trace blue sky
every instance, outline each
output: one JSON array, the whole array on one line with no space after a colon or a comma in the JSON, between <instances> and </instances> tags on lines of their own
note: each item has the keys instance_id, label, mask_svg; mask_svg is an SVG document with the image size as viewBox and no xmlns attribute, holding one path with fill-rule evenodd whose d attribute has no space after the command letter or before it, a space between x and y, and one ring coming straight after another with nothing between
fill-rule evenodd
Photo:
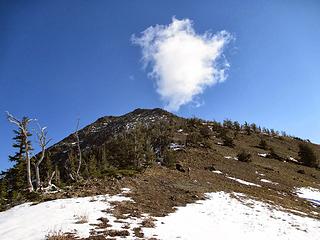
<instances>
[{"instance_id":1,"label":"blue sky","mask_svg":"<svg viewBox=\"0 0 320 240\"><path fill-rule=\"evenodd\" d=\"M261 1L189 1L183 0L141 1L24 1L0 1L0 170L10 166L7 156L15 151L12 147L13 127L6 121L5 114L7 110L19 117L26 116L39 119L40 123L48 127L49 134L56 143L74 130L77 118L81 119L82 127L105 115L120 115L138 108L152 108L165 106L156 90L156 82L148 77L148 70L142 67L140 47L132 44L131 38L132 34L138 35L150 26L170 24L173 16L179 19L190 19L197 34L202 34L208 31L215 33L222 30L228 31L234 38L226 47L223 53L230 64L226 81L207 88L195 99L202 104L198 108L195 103L185 104L175 113L184 116L196 116L207 119L221 120L228 118L242 122L247 121L278 130L284 130L288 133L320 143L320 80L320 2L316 0L297 1L293 0Z\"/></svg>"}]
</instances>

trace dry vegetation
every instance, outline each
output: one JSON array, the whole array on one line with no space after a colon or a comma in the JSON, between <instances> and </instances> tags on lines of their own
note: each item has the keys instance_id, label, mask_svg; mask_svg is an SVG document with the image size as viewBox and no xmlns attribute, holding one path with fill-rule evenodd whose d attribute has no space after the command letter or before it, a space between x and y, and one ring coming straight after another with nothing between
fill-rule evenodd
<instances>
[{"instance_id":1,"label":"dry vegetation","mask_svg":"<svg viewBox=\"0 0 320 240\"><path fill-rule=\"evenodd\" d=\"M142 221L140 226L133 229L134 235L138 238L143 238L142 227L155 227L153 217L164 216L174 211L177 206L182 206L204 198L206 192L222 191L231 193L236 192L242 193L251 198L265 202L290 211L300 211L320 220L320 209L312 207L310 203L296 196L294 192L296 187L312 187L319 188L320 176L319 168L306 166L294 160L300 158L299 147L301 143L308 145L319 159L320 149L318 145L297 138L282 136L274 132L254 131L246 126L235 131L235 126L222 126L213 122L204 122L196 119L184 120L179 118L164 127L165 132L151 137L157 144L159 139L165 143L161 156L152 155L153 163L138 173L129 169L112 170L78 182L60 192L44 196L42 200L48 200L56 198L87 196L107 193L113 195L119 193L123 187L132 189L127 195L134 201L113 202L113 208L106 210L106 213L112 213L119 223L130 217L140 218L146 214L152 216ZM126 229L118 230L112 229L108 218L100 218L100 223L96 225L96 229L103 230L100 235L92 236L87 239L112 239L118 236L127 236L131 233ZM78 224L88 222L88 214L74 214ZM48 235L48 239L73 239L58 232ZM229 178L238 178L262 187L244 185ZM263 178L276 184L261 181ZM119 150L123 151L121 143ZM172 150L172 144L177 148ZM142 141L149 142L142 137ZM145 156L143 151L140 156ZM104 124L102 119L99 123ZM95 201L93 197L90 201Z\"/></svg>"},{"instance_id":2,"label":"dry vegetation","mask_svg":"<svg viewBox=\"0 0 320 240\"><path fill-rule=\"evenodd\" d=\"M75 223L80 224L87 223L89 218L89 216L87 212L82 212L84 213L78 213L74 215L74 217L76 221Z\"/></svg>"},{"instance_id":3,"label":"dry vegetation","mask_svg":"<svg viewBox=\"0 0 320 240\"><path fill-rule=\"evenodd\" d=\"M46 240L75 240L75 239L72 235L63 233L61 230L56 230L54 231L50 231L45 237Z\"/></svg>"}]
</instances>

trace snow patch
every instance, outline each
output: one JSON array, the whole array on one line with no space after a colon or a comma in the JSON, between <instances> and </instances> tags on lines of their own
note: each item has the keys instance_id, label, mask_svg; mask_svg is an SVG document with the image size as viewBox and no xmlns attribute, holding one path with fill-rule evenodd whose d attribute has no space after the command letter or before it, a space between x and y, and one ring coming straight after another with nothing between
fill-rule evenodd
<instances>
[{"instance_id":1,"label":"snow patch","mask_svg":"<svg viewBox=\"0 0 320 240\"><path fill-rule=\"evenodd\" d=\"M296 188L295 193L301 198L303 198L309 201L313 204L319 206L320 206L320 190L315 188L309 187L303 187L299 188Z\"/></svg>"},{"instance_id":2,"label":"snow patch","mask_svg":"<svg viewBox=\"0 0 320 240\"><path fill-rule=\"evenodd\" d=\"M97 195L99 196L90 197L61 199L45 202L34 205L31 203L26 203L12 208L6 211L0 213L0 232L1 240L38 240L43 239L50 232L70 232L74 233L78 236L84 238L89 236L90 230L94 228L94 226L89 225L99 223L97 219L101 217L106 217L102 210L111 209L110 201L127 201L131 199L120 195L111 196L107 195ZM88 222L80 224L76 223L79 217L84 216L87 218Z\"/></svg>"},{"instance_id":3,"label":"snow patch","mask_svg":"<svg viewBox=\"0 0 320 240\"><path fill-rule=\"evenodd\" d=\"M170 143L169 148L173 150L174 151L182 150L184 147L184 145L182 145L175 143Z\"/></svg>"},{"instance_id":4,"label":"snow patch","mask_svg":"<svg viewBox=\"0 0 320 240\"><path fill-rule=\"evenodd\" d=\"M247 181L232 177L227 176L227 178L229 178L230 179L238 182L245 185L251 186L262 187L259 185L254 183L248 182Z\"/></svg>"},{"instance_id":5,"label":"snow patch","mask_svg":"<svg viewBox=\"0 0 320 240\"><path fill-rule=\"evenodd\" d=\"M238 160L238 158L236 157L228 156L224 156L224 158L229 159Z\"/></svg>"},{"instance_id":6,"label":"snow patch","mask_svg":"<svg viewBox=\"0 0 320 240\"><path fill-rule=\"evenodd\" d=\"M265 183L269 183L274 185L278 185L278 183L270 181L270 180L265 179L261 179L260 181Z\"/></svg>"},{"instance_id":7,"label":"snow patch","mask_svg":"<svg viewBox=\"0 0 320 240\"><path fill-rule=\"evenodd\" d=\"M269 155L266 153L258 153L258 156L265 158Z\"/></svg>"},{"instance_id":8,"label":"snow patch","mask_svg":"<svg viewBox=\"0 0 320 240\"><path fill-rule=\"evenodd\" d=\"M298 163L299 161L292 157L287 158L291 161L296 162Z\"/></svg>"},{"instance_id":9,"label":"snow patch","mask_svg":"<svg viewBox=\"0 0 320 240\"><path fill-rule=\"evenodd\" d=\"M273 206L262 202L240 197L241 201L234 198L230 194L222 192L218 192L206 194L208 199L199 201L193 204L189 204L185 207L178 207L177 211L165 217L157 217L156 228L143 228L146 238L154 237L157 239L162 239L167 240L174 239L195 240L193 239L210 240L215 239L232 240L236 239L243 240L266 240L273 239L282 240L297 239L301 240L320 239L320 221L307 217L303 217L277 209ZM238 197L241 195L234 194Z\"/></svg>"},{"instance_id":10,"label":"snow patch","mask_svg":"<svg viewBox=\"0 0 320 240\"><path fill-rule=\"evenodd\" d=\"M264 175L266 174L260 173L257 171L255 171L256 174L262 176L266 176Z\"/></svg>"}]
</instances>

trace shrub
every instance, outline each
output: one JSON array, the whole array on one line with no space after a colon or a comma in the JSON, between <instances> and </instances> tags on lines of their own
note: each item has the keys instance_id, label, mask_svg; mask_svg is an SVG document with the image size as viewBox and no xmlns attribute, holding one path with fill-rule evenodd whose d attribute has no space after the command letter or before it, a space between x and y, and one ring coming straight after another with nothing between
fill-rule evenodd
<instances>
[{"instance_id":1,"label":"shrub","mask_svg":"<svg viewBox=\"0 0 320 240\"><path fill-rule=\"evenodd\" d=\"M266 156L269 158L277 159L278 160L282 160L282 157L281 157L276 153L272 147L270 149L270 153Z\"/></svg>"},{"instance_id":2,"label":"shrub","mask_svg":"<svg viewBox=\"0 0 320 240\"><path fill-rule=\"evenodd\" d=\"M223 145L225 146L232 147L232 149L235 145L232 138L227 136L225 136L223 140Z\"/></svg>"},{"instance_id":3,"label":"shrub","mask_svg":"<svg viewBox=\"0 0 320 240\"><path fill-rule=\"evenodd\" d=\"M250 162L251 160L251 154L245 151L246 150L241 150L243 151L237 155L238 160L242 162Z\"/></svg>"},{"instance_id":4,"label":"shrub","mask_svg":"<svg viewBox=\"0 0 320 240\"><path fill-rule=\"evenodd\" d=\"M144 219L141 224L143 226L141 227L148 228L153 228L155 227L155 223L153 222L156 220L150 217L147 217L149 218Z\"/></svg>"},{"instance_id":5,"label":"shrub","mask_svg":"<svg viewBox=\"0 0 320 240\"><path fill-rule=\"evenodd\" d=\"M177 162L176 153L174 151L166 149L164 153L163 161L163 165L170 168L175 166L175 165Z\"/></svg>"},{"instance_id":6,"label":"shrub","mask_svg":"<svg viewBox=\"0 0 320 240\"><path fill-rule=\"evenodd\" d=\"M210 138L210 130L208 126L206 125L202 125L200 128L200 133L202 137L206 139Z\"/></svg>"},{"instance_id":7,"label":"shrub","mask_svg":"<svg viewBox=\"0 0 320 240\"><path fill-rule=\"evenodd\" d=\"M235 145L232 138L227 135L227 132L224 128L219 134L218 136L222 139L224 147L225 146L232 147L232 149Z\"/></svg>"},{"instance_id":8,"label":"shrub","mask_svg":"<svg viewBox=\"0 0 320 240\"><path fill-rule=\"evenodd\" d=\"M89 213L85 212L80 214L75 214L74 216L76 220L76 223L79 224L87 223L89 218L88 214Z\"/></svg>"},{"instance_id":9,"label":"shrub","mask_svg":"<svg viewBox=\"0 0 320 240\"><path fill-rule=\"evenodd\" d=\"M199 142L200 142L202 141L202 137L200 133L196 132L191 132L191 133L187 135L186 144L188 146L198 146Z\"/></svg>"},{"instance_id":10,"label":"shrub","mask_svg":"<svg viewBox=\"0 0 320 240\"><path fill-rule=\"evenodd\" d=\"M266 141L262 138L261 138L259 143L259 147L262 149L266 150L268 146Z\"/></svg>"},{"instance_id":11,"label":"shrub","mask_svg":"<svg viewBox=\"0 0 320 240\"><path fill-rule=\"evenodd\" d=\"M316 155L313 150L309 145L304 143L300 143L299 146L299 153L298 153L300 158L299 161L305 165L311 167L316 167L318 166L317 159Z\"/></svg>"}]
</instances>

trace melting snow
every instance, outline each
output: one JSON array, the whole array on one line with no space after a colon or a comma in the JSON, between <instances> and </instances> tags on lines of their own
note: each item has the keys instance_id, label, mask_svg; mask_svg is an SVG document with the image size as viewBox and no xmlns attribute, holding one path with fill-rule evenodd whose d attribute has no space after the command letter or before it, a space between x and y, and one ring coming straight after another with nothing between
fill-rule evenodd
<instances>
[{"instance_id":1,"label":"melting snow","mask_svg":"<svg viewBox=\"0 0 320 240\"><path fill-rule=\"evenodd\" d=\"M296 158L290 157L289 156L289 160L294 162L298 162L298 160L294 159Z\"/></svg>"},{"instance_id":2,"label":"melting snow","mask_svg":"<svg viewBox=\"0 0 320 240\"><path fill-rule=\"evenodd\" d=\"M235 193L216 192L206 194L207 199L182 207L178 207L177 211L165 217L156 218L156 228L142 228L146 238L153 238L166 240L177 239L192 240L196 239L209 240L216 238L226 240L267 240L271 239L286 240L292 239L301 240L320 239L320 221L306 216L302 217L286 211L282 208L247 198L245 194ZM20 205L4 212L0 212L0 240L41 240L51 231L74 232L80 237L88 237L90 230L95 227L90 225L96 223L99 217L107 217L113 229L122 229L124 224L128 226L129 236L121 239L138 239L133 234L133 228L140 226L142 219L129 217L120 222L110 213L100 211L111 208L110 201L126 201L131 199L120 194L115 196L101 195L93 197L62 199L41 203L33 206L29 203ZM315 201L320 199L320 191L313 188L298 188L297 195ZM76 220L75 215L83 215L88 215L88 223L80 224L75 224ZM244 184L257 185L235 178L227 177ZM129 188L122 188L123 193L131 192ZM142 218L149 217L145 213Z\"/></svg>"},{"instance_id":3,"label":"melting snow","mask_svg":"<svg viewBox=\"0 0 320 240\"><path fill-rule=\"evenodd\" d=\"M268 154L266 153L258 153L258 156L265 158L266 158Z\"/></svg>"},{"instance_id":4,"label":"melting snow","mask_svg":"<svg viewBox=\"0 0 320 240\"><path fill-rule=\"evenodd\" d=\"M84 237L88 237L91 229L95 228L89 224L98 223L97 219L101 217L105 217L105 213L100 211L111 208L110 201L120 201L129 200L131 199L120 195L111 196L105 195L98 195L100 196L79 198L61 199L40 203L36 205L32 205L32 203L26 203L12 208L4 212L0 212L0 232L1 240L42 240L50 232L55 232L59 231L66 232L74 232L77 236ZM84 216L88 217L88 223L76 224L77 217Z\"/></svg>"},{"instance_id":5,"label":"melting snow","mask_svg":"<svg viewBox=\"0 0 320 240\"><path fill-rule=\"evenodd\" d=\"M227 176L227 178L229 178L230 179L238 182L245 185L251 186L262 187L259 185L254 183L248 182L244 180L239 179L232 177Z\"/></svg>"},{"instance_id":6,"label":"melting snow","mask_svg":"<svg viewBox=\"0 0 320 240\"><path fill-rule=\"evenodd\" d=\"M172 143L169 145L170 149L171 149L175 151L176 151L180 150L184 148L184 145L181 145L176 143Z\"/></svg>"},{"instance_id":7,"label":"melting snow","mask_svg":"<svg viewBox=\"0 0 320 240\"><path fill-rule=\"evenodd\" d=\"M266 183L275 184L273 185L277 185L279 184L266 179L262 179L259 181Z\"/></svg>"},{"instance_id":8,"label":"melting snow","mask_svg":"<svg viewBox=\"0 0 320 240\"><path fill-rule=\"evenodd\" d=\"M196 203L187 205L186 207L179 207L177 211L165 217L157 218L156 228L152 229L143 229L147 238L152 237L165 240L176 239L192 240L196 239L207 240L217 239L230 240L268 240L272 239L283 240L287 240L291 239L300 240L320 239L320 221L312 218L299 216L276 209L272 206L258 201L247 199L241 199L241 201L231 197L230 194L222 192L206 194L209 199L200 201Z\"/></svg>"},{"instance_id":9,"label":"melting snow","mask_svg":"<svg viewBox=\"0 0 320 240\"><path fill-rule=\"evenodd\" d=\"M265 176L265 174L261 173L260 173L257 171L255 171L255 173L261 176Z\"/></svg>"},{"instance_id":10,"label":"melting snow","mask_svg":"<svg viewBox=\"0 0 320 240\"><path fill-rule=\"evenodd\" d=\"M310 187L306 188L307 187L300 187L302 188L297 188L295 192L301 198L303 198L307 200L316 205L320 206L320 190L315 188Z\"/></svg>"},{"instance_id":11,"label":"melting snow","mask_svg":"<svg viewBox=\"0 0 320 240\"><path fill-rule=\"evenodd\" d=\"M238 158L236 157L228 156L224 156L224 158L229 159L238 160Z\"/></svg>"}]
</instances>

